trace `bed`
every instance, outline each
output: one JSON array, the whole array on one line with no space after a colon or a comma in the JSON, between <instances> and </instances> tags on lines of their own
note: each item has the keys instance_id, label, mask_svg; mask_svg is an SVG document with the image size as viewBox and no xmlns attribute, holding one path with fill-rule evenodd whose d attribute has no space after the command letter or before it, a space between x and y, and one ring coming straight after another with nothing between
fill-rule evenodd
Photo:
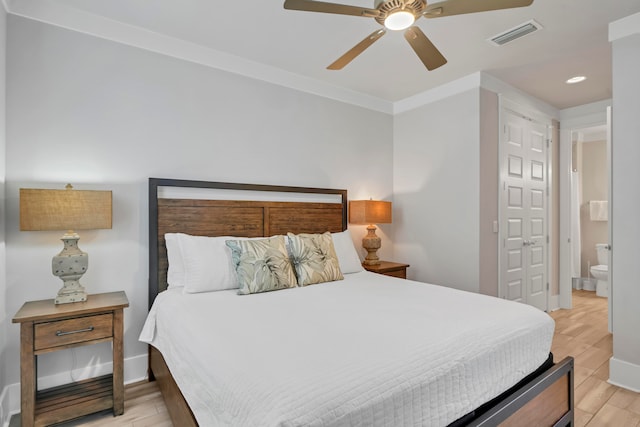
<instances>
[{"instance_id":1,"label":"bed","mask_svg":"<svg viewBox=\"0 0 640 427\"><path fill-rule=\"evenodd\" d=\"M573 425L573 360L569 358L554 364L549 353L553 324L547 316L530 307L480 295L359 271L348 272L342 280L239 297L235 288L216 292L187 293L178 288L167 289L168 264L165 233L183 233L196 236L232 236L250 238L303 233L333 233L334 238L347 229L347 191L342 190L154 179L149 179L150 245L149 315L141 337L149 346L149 378L157 380L175 426L256 425L274 426L315 425L333 426L416 425L452 426L471 425ZM173 197L172 189L229 191L235 195L221 199ZM278 201L281 194L297 195L298 201ZM330 202L314 200L316 195L329 196Z\"/></svg>"}]
</instances>

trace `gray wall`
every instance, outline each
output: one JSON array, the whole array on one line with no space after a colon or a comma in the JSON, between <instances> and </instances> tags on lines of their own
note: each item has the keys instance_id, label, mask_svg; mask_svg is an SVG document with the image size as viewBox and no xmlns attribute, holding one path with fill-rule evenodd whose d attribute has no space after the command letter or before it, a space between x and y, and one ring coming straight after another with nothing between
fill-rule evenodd
<instances>
[{"instance_id":1,"label":"gray wall","mask_svg":"<svg viewBox=\"0 0 640 427\"><path fill-rule=\"evenodd\" d=\"M612 259L613 326L614 330L613 345L613 358L610 364L611 382L640 391L640 286L640 231L638 185L640 181L640 98L640 82L637 77L640 73L640 14L635 14L635 30L631 35L612 41L613 78L612 179L613 226L611 243L613 248Z\"/></svg>"},{"instance_id":2,"label":"gray wall","mask_svg":"<svg viewBox=\"0 0 640 427\"><path fill-rule=\"evenodd\" d=\"M395 254L398 259L411 264L408 276L418 280L498 296L498 234L493 232L493 222L498 219L498 98L495 92L479 88L461 93L395 116L394 135L394 199L401 209L394 223Z\"/></svg>"},{"instance_id":3,"label":"gray wall","mask_svg":"<svg viewBox=\"0 0 640 427\"><path fill-rule=\"evenodd\" d=\"M498 265L499 247L498 249L499 236L493 229L493 222L498 220L499 200L498 190L499 186L499 106L497 94L481 88L480 95L480 109L479 188L479 266L479 292L488 295L497 296L499 278Z\"/></svg>"},{"instance_id":4,"label":"gray wall","mask_svg":"<svg viewBox=\"0 0 640 427\"><path fill-rule=\"evenodd\" d=\"M51 274L51 257L61 249L58 232L19 232L19 187L62 187L69 181L80 189L113 189L113 229L81 232L80 247L90 255L89 270L82 279L90 293L126 290L132 306L125 310L125 358L145 359L146 346L136 341L147 312L147 177L157 177L342 188L348 188L350 199L369 197L392 200L392 116L251 79L14 16L9 16L7 83L7 261L7 312L12 316L26 300L52 298L62 283ZM72 363L68 353L58 352L41 358L39 376L68 381ZM4 362L8 384L18 382L18 326L10 325ZM110 361L109 346L78 348L76 368ZM129 380L145 376L146 367L130 372L125 364L125 375ZM391 258L392 245L383 240L381 258ZM355 240L364 236L364 227L356 227Z\"/></svg>"},{"instance_id":5,"label":"gray wall","mask_svg":"<svg viewBox=\"0 0 640 427\"><path fill-rule=\"evenodd\" d=\"M399 209L395 214L393 226L396 259L411 264L408 274L409 278L475 292L479 292L479 210L480 193L479 189L480 113L480 88L467 91L394 116L394 200Z\"/></svg>"},{"instance_id":6,"label":"gray wall","mask_svg":"<svg viewBox=\"0 0 640 427\"><path fill-rule=\"evenodd\" d=\"M498 296L498 233L493 231L493 223L498 220L499 160L499 106L497 93L479 87L394 116L394 199L400 208L394 220L394 242L396 259L412 264L407 276L414 279L494 296ZM551 265L552 295L558 294L558 262ZM559 204L555 203L551 215L552 227L557 231ZM556 236L552 249L557 253L558 243ZM551 166L557 172L557 161ZM556 130L553 137L558 140L556 121Z\"/></svg>"},{"instance_id":7,"label":"gray wall","mask_svg":"<svg viewBox=\"0 0 640 427\"><path fill-rule=\"evenodd\" d=\"M7 28L6 23L7 15L4 7L0 4L0 396L8 383L6 379L7 372L9 368L6 363L1 362L7 359L6 353L6 349L8 325L10 322L6 309L6 261L5 238L5 182L6 166L5 157L6 153L5 120L5 88L6 66L6 34ZM4 423L6 414L2 414L3 403L0 399L0 423Z\"/></svg>"}]
</instances>

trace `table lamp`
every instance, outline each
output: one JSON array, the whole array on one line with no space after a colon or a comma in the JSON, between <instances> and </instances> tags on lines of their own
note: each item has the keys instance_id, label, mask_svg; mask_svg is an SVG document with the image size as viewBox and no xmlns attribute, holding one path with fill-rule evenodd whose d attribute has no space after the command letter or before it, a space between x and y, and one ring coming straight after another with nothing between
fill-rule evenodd
<instances>
[{"instance_id":1,"label":"table lamp","mask_svg":"<svg viewBox=\"0 0 640 427\"><path fill-rule=\"evenodd\" d=\"M363 247L368 251L363 264L367 265L374 265L381 264L376 252L381 246L381 239L375 234L376 226L373 224L383 224L392 222L392 203L385 201L361 200L359 201L351 201L349 205L349 222L356 224L367 224L368 233L362 240Z\"/></svg>"},{"instance_id":2,"label":"table lamp","mask_svg":"<svg viewBox=\"0 0 640 427\"><path fill-rule=\"evenodd\" d=\"M61 239L65 245L60 253L52 258L52 273L63 281L63 287L59 290L54 304L60 304L86 301L87 295L84 288L79 281L88 268L88 255L78 248L79 235L73 230L104 229L112 229L112 191L75 190L68 183L65 190L39 189L20 189L20 231L67 230Z\"/></svg>"}]
</instances>

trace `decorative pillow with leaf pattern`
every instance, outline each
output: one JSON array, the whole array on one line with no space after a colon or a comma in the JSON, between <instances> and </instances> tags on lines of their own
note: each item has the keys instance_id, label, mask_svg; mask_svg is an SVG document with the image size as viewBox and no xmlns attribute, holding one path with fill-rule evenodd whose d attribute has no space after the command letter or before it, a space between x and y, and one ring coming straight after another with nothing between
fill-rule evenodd
<instances>
[{"instance_id":1,"label":"decorative pillow with leaf pattern","mask_svg":"<svg viewBox=\"0 0 640 427\"><path fill-rule=\"evenodd\" d=\"M285 245L284 236L274 236L270 238L254 240L227 240L226 245L232 250L232 259L236 269L239 286L238 294L250 294L276 290L297 287L297 282L288 255Z\"/></svg>"},{"instance_id":2,"label":"decorative pillow with leaf pattern","mask_svg":"<svg viewBox=\"0 0 640 427\"><path fill-rule=\"evenodd\" d=\"M300 287L318 283L340 280L344 278L340 269L339 262L334 248L332 236L328 231L322 234L301 234L295 235L288 232L289 242L289 249L292 261Z\"/></svg>"}]
</instances>

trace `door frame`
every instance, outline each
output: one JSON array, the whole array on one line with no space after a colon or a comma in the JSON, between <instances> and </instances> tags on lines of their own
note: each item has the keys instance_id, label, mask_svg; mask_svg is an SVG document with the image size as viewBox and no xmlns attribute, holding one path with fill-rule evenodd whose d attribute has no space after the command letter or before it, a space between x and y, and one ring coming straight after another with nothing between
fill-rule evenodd
<instances>
[{"instance_id":1,"label":"door frame","mask_svg":"<svg viewBox=\"0 0 640 427\"><path fill-rule=\"evenodd\" d=\"M613 127L612 106L607 106L606 110L607 126L607 173L608 185L607 189L608 193L608 249L608 292L608 331L613 334L614 327L613 322L613 295L614 293L613 284L613 210L614 201L613 200L613 164L612 160L613 148Z\"/></svg>"},{"instance_id":2,"label":"door frame","mask_svg":"<svg viewBox=\"0 0 640 427\"><path fill-rule=\"evenodd\" d=\"M502 252L503 248L500 243L504 226L504 221L502 209L503 205L503 191L501 191L503 183L502 168L502 158L503 152L502 143L503 127L505 124L503 118L503 111L508 110L521 115L527 119L546 125L547 131L546 139L553 145L553 118L545 114L534 107L521 104L514 101L507 96L500 94L498 96L498 124L499 128L498 155L499 174L498 209L498 229L499 233L498 256L498 298L506 298L506 286L502 281L501 275L502 267ZM549 284L550 280L551 252L551 242L553 242L553 230L550 223L551 216L550 201L553 200L553 179L552 168L551 147L549 143L547 147L545 171L547 179L546 209L547 223L546 264L546 274L547 282L545 303L546 301L546 312L552 308Z\"/></svg>"},{"instance_id":3,"label":"door frame","mask_svg":"<svg viewBox=\"0 0 640 427\"><path fill-rule=\"evenodd\" d=\"M570 266L570 251L571 211L570 207L571 187L571 163L572 133L582 129L607 124L607 107L611 105L611 100L588 105L583 114L579 114L569 118L561 118L560 131L559 180L560 202L560 225L559 254L560 258L559 287L559 308L572 309L572 284ZM611 202L608 207L611 211Z\"/></svg>"}]
</instances>

